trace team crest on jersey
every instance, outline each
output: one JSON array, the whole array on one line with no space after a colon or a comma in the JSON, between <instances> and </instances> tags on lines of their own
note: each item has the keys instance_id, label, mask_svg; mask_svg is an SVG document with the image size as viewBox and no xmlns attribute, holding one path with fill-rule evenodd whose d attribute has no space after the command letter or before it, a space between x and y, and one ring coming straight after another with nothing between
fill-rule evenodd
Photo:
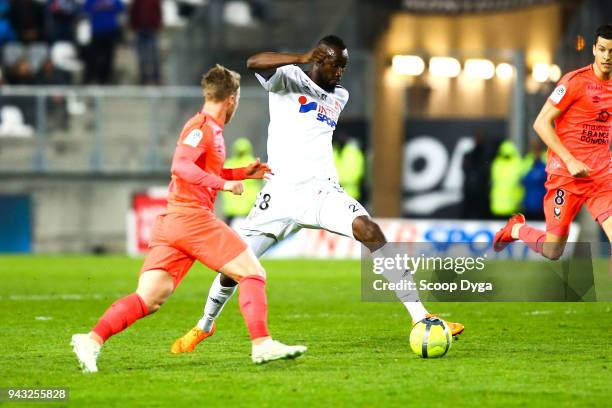
<instances>
[{"instance_id":1,"label":"team crest on jersey","mask_svg":"<svg viewBox=\"0 0 612 408\"><path fill-rule=\"evenodd\" d=\"M605 110L603 110L599 112L597 117L596 120L598 122L607 122L609 119L611 114L607 111Z\"/></svg>"},{"instance_id":2,"label":"team crest on jersey","mask_svg":"<svg viewBox=\"0 0 612 408\"><path fill-rule=\"evenodd\" d=\"M185 144L193 147L197 147L203 136L203 132L199 129L194 129L186 136L183 142L183 144Z\"/></svg>"},{"instance_id":3,"label":"team crest on jersey","mask_svg":"<svg viewBox=\"0 0 612 408\"><path fill-rule=\"evenodd\" d=\"M558 104L566 93L566 86L562 84L562 85L557 86L553 91L549 98L555 103Z\"/></svg>"}]
</instances>

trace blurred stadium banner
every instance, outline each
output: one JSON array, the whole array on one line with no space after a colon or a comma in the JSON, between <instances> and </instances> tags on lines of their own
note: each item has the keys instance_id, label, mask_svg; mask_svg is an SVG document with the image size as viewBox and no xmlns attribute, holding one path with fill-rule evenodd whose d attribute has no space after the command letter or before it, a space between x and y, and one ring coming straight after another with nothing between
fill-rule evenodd
<instances>
[{"instance_id":1,"label":"blurred stadium banner","mask_svg":"<svg viewBox=\"0 0 612 408\"><path fill-rule=\"evenodd\" d=\"M468 248L472 254L478 254L489 249L495 233L506 223L502 220L469 220L437 219L376 219L390 242L416 242L433 244L438 252L451 254L454 250L455 244ZM328 259L361 259L361 244L353 239L322 230L304 229L282 241L270 249L263 257L270 259L295 258ZM166 187L133 194L131 207L127 215L127 253L134 256L146 253L148 244L156 217L166 209ZM517 259L539 259L539 255L530 252L524 246L520 250L503 252L497 257ZM572 224L569 239L570 243L576 241L580 232L580 225ZM245 218L237 218L232 221L232 228L239 230ZM543 221L531 224L536 228L545 229Z\"/></svg>"},{"instance_id":2,"label":"blurred stadium banner","mask_svg":"<svg viewBox=\"0 0 612 408\"><path fill-rule=\"evenodd\" d=\"M31 197L28 195L0 195L0 253L27 253L32 251L32 234Z\"/></svg>"},{"instance_id":3,"label":"blurred stadium banner","mask_svg":"<svg viewBox=\"0 0 612 408\"><path fill-rule=\"evenodd\" d=\"M402 214L409 217L452 218L461 218L465 216L462 206L464 202L464 188L466 155L478 154L477 161L481 177L479 185L483 191L474 196L485 205L484 212L488 211L485 200L481 200L480 196L488 197L488 183L491 161L495 155L495 149L506 133L507 121L498 119L451 119L447 120L409 119L406 124L406 130L403 159L403 195Z\"/></svg>"},{"instance_id":4,"label":"blurred stadium banner","mask_svg":"<svg viewBox=\"0 0 612 408\"><path fill-rule=\"evenodd\" d=\"M146 253L156 217L166 209L167 201L167 188L151 188L147 192L135 193L132 197L131 207L128 212L126 226L127 224L127 253L133 256Z\"/></svg>"},{"instance_id":5,"label":"blurred stadium banner","mask_svg":"<svg viewBox=\"0 0 612 408\"><path fill-rule=\"evenodd\" d=\"M451 254L458 243L463 248L468 248L472 254L478 254L490 248L493 237L496 231L504 225L505 221L492 221L480 220L470 221L443 219L376 219L390 242L417 242L434 244L440 254ZM343 259L359 259L361 255L361 244L353 239L337 235L324 230L304 229L270 249L263 257L271 259L282 258ZM539 255L528 252L524 246L520 251L506 251L499 254L499 258L526 259L539 259ZM575 241L579 235L579 225L572 225L569 241ZM234 220L232 226L237 230L243 220ZM534 228L545 228L544 223L533 223Z\"/></svg>"}]
</instances>

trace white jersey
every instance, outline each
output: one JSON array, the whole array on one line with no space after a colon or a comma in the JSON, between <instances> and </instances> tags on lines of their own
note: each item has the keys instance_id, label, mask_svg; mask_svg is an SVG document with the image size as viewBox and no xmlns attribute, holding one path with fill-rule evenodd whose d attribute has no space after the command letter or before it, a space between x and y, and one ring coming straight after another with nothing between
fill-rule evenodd
<instances>
[{"instance_id":1,"label":"white jersey","mask_svg":"<svg viewBox=\"0 0 612 408\"><path fill-rule=\"evenodd\" d=\"M296 65L287 65L277 68L274 74L268 79L258 74L255 75L261 84L269 93L269 101L270 119L267 144L268 162L274 174L274 182L285 184L297 184L313 179L326 179L337 180L332 143L332 136L340 114L348 101L348 91L338 85L333 92L327 92L317 85Z\"/></svg>"}]
</instances>

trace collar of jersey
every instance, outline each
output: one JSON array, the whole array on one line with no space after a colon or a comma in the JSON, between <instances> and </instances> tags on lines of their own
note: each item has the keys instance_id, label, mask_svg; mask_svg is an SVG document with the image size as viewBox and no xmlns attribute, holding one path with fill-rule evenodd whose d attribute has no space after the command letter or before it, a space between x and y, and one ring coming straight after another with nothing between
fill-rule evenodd
<instances>
[{"instance_id":1,"label":"collar of jersey","mask_svg":"<svg viewBox=\"0 0 612 408\"><path fill-rule=\"evenodd\" d=\"M335 92L328 92L326 91L313 81L306 72L299 68L298 68L302 75L304 75L311 84L317 88L317 89L326 94L332 94Z\"/></svg>"},{"instance_id":2,"label":"collar of jersey","mask_svg":"<svg viewBox=\"0 0 612 408\"><path fill-rule=\"evenodd\" d=\"M203 111L200 111L199 114L203 116L205 120L206 121L210 120L214 125L214 126L219 128L219 130L223 130L224 128L224 124L219 123L216 119L207 113Z\"/></svg>"}]
</instances>

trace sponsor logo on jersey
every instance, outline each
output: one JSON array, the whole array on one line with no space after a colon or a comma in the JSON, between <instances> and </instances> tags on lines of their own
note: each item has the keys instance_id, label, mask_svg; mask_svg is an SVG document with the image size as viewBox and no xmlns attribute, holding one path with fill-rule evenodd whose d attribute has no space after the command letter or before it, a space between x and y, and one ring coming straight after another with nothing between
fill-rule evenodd
<instances>
[{"instance_id":1,"label":"sponsor logo on jersey","mask_svg":"<svg viewBox=\"0 0 612 408\"><path fill-rule=\"evenodd\" d=\"M307 98L303 95L298 98L298 102L300 103L299 113L306 113L316 109L318 105L317 102L313 101L312 102L308 102Z\"/></svg>"},{"instance_id":2,"label":"sponsor logo on jersey","mask_svg":"<svg viewBox=\"0 0 612 408\"><path fill-rule=\"evenodd\" d=\"M566 93L566 86L562 84L556 87L551 94L549 98L552 101L556 104L558 104Z\"/></svg>"},{"instance_id":3,"label":"sponsor logo on jersey","mask_svg":"<svg viewBox=\"0 0 612 408\"><path fill-rule=\"evenodd\" d=\"M337 124L337 120L340 113L339 104L336 100L336 108L329 106L324 106L321 102L319 105L316 101L308 102L307 98L303 95L298 98L298 102L300 103L299 113L306 113L311 111L316 110L317 112L316 120L324 123L333 128L335 128Z\"/></svg>"},{"instance_id":4,"label":"sponsor logo on jersey","mask_svg":"<svg viewBox=\"0 0 612 408\"><path fill-rule=\"evenodd\" d=\"M599 84L589 83L587 86L587 90L592 91L599 91L603 90L603 86Z\"/></svg>"},{"instance_id":5,"label":"sponsor logo on jersey","mask_svg":"<svg viewBox=\"0 0 612 408\"><path fill-rule=\"evenodd\" d=\"M604 110L603 110L598 113L598 115L595 121L602 122L607 122L610 117L610 113L608 111Z\"/></svg>"}]
</instances>

